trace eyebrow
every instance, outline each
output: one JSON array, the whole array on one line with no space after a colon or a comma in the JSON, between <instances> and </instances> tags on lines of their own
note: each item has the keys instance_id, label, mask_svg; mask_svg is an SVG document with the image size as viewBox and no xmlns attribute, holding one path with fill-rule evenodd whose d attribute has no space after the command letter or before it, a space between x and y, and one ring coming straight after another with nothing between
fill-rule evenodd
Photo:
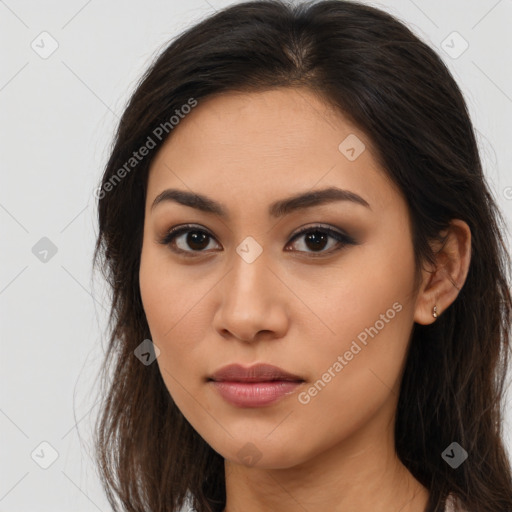
<instances>
[{"instance_id":1,"label":"eyebrow","mask_svg":"<svg viewBox=\"0 0 512 512\"><path fill-rule=\"evenodd\" d=\"M269 216L276 218L285 216L293 212L316 206L339 201L347 201L361 205L371 210L369 203L359 195L353 192L335 187L328 188L300 193L285 199L276 201L270 205L268 210ZM152 210L159 204L168 201L175 202L204 212L213 214L225 219L229 219L230 217L228 212L224 205L204 195L183 190L175 189L166 189L157 196L153 202L151 209Z\"/></svg>"}]
</instances>

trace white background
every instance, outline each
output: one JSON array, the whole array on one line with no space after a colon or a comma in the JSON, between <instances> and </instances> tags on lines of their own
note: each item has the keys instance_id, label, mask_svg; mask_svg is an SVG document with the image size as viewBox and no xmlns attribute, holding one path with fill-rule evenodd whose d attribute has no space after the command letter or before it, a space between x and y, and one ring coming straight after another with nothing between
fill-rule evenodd
<instances>
[{"instance_id":1,"label":"white background","mask_svg":"<svg viewBox=\"0 0 512 512\"><path fill-rule=\"evenodd\" d=\"M92 276L91 259L97 228L93 193L105 164L116 123L138 79L153 57L179 32L232 2L216 0L123 1L76 0L47 2L0 0L0 152L1 172L0 203L0 291L2 359L1 364L0 427L1 437L0 512L38 511L109 511L108 505L91 461L91 423L96 415L94 383L102 357L108 296L99 276ZM512 221L512 152L510 120L512 111L511 0L396 0L371 3L396 15L439 52L463 90L478 134L488 180L510 226ZM58 252L46 262L40 261L31 250L42 237L50 238ZM44 60L31 48L31 42L50 48L51 38L39 35L46 30L58 44L57 50ZM49 469L43 469L30 457L35 448L41 462L50 461L51 449L38 446L46 440L59 454ZM454 47L451 53L461 51L462 40L449 35L457 31L470 47L455 59L443 50L443 40ZM512 402L507 404L507 445L511 447Z\"/></svg>"}]
</instances>

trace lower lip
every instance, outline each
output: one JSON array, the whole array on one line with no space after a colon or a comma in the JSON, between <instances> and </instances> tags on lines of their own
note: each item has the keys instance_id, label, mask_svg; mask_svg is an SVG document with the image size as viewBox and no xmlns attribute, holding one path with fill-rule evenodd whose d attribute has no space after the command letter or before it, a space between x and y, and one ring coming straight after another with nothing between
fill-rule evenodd
<instances>
[{"instance_id":1,"label":"lower lip","mask_svg":"<svg viewBox=\"0 0 512 512\"><path fill-rule=\"evenodd\" d=\"M233 405L241 407L258 407L267 405L275 402L281 398L295 391L302 383L297 381L281 381L259 382L241 382L219 381L211 381L215 388L225 400Z\"/></svg>"}]
</instances>

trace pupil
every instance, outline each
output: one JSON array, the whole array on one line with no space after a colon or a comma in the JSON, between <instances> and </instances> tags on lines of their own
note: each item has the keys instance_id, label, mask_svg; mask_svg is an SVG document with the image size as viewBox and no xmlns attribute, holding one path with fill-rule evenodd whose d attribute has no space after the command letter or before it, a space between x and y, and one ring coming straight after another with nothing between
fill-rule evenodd
<instances>
[{"instance_id":1,"label":"pupil","mask_svg":"<svg viewBox=\"0 0 512 512\"><path fill-rule=\"evenodd\" d=\"M316 231L311 233L306 236L306 244L309 244L309 242L313 242L313 247L307 246L311 249L322 249L325 247L325 243L327 239L327 236L323 233ZM319 247L319 243L320 241L320 245Z\"/></svg>"},{"instance_id":2,"label":"pupil","mask_svg":"<svg viewBox=\"0 0 512 512\"><path fill-rule=\"evenodd\" d=\"M191 248L199 250L199 249L203 249L209 244L203 242L207 241L207 236L205 233L193 232L189 232L188 236L187 237L187 242L188 244Z\"/></svg>"}]
</instances>

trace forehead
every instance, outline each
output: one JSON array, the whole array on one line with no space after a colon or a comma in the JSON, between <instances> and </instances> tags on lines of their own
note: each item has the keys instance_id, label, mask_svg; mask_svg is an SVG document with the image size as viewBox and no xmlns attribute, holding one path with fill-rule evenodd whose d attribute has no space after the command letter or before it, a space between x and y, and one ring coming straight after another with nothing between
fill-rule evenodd
<instances>
[{"instance_id":1,"label":"forehead","mask_svg":"<svg viewBox=\"0 0 512 512\"><path fill-rule=\"evenodd\" d=\"M348 134L356 132L361 133L347 122L340 114L307 89L285 88L278 88L265 91L247 93L233 92L221 94L199 100L198 104L179 124L173 131L167 145L189 147L201 145L205 150L214 150L220 146L231 154L236 154L238 148L251 156L254 154L278 158L291 153L302 154L309 148L331 153L338 150L339 137L344 133Z\"/></svg>"},{"instance_id":2,"label":"forehead","mask_svg":"<svg viewBox=\"0 0 512 512\"><path fill-rule=\"evenodd\" d=\"M367 136L308 89L280 88L256 93L228 93L200 100L197 106L179 122L152 162L149 175L147 200L151 201L165 188L181 188L216 196L222 202L244 201L250 197L267 204L272 199L315 188L333 186L350 190L366 198L371 203L381 203L384 207L393 192L393 185L378 165Z\"/></svg>"}]
</instances>

